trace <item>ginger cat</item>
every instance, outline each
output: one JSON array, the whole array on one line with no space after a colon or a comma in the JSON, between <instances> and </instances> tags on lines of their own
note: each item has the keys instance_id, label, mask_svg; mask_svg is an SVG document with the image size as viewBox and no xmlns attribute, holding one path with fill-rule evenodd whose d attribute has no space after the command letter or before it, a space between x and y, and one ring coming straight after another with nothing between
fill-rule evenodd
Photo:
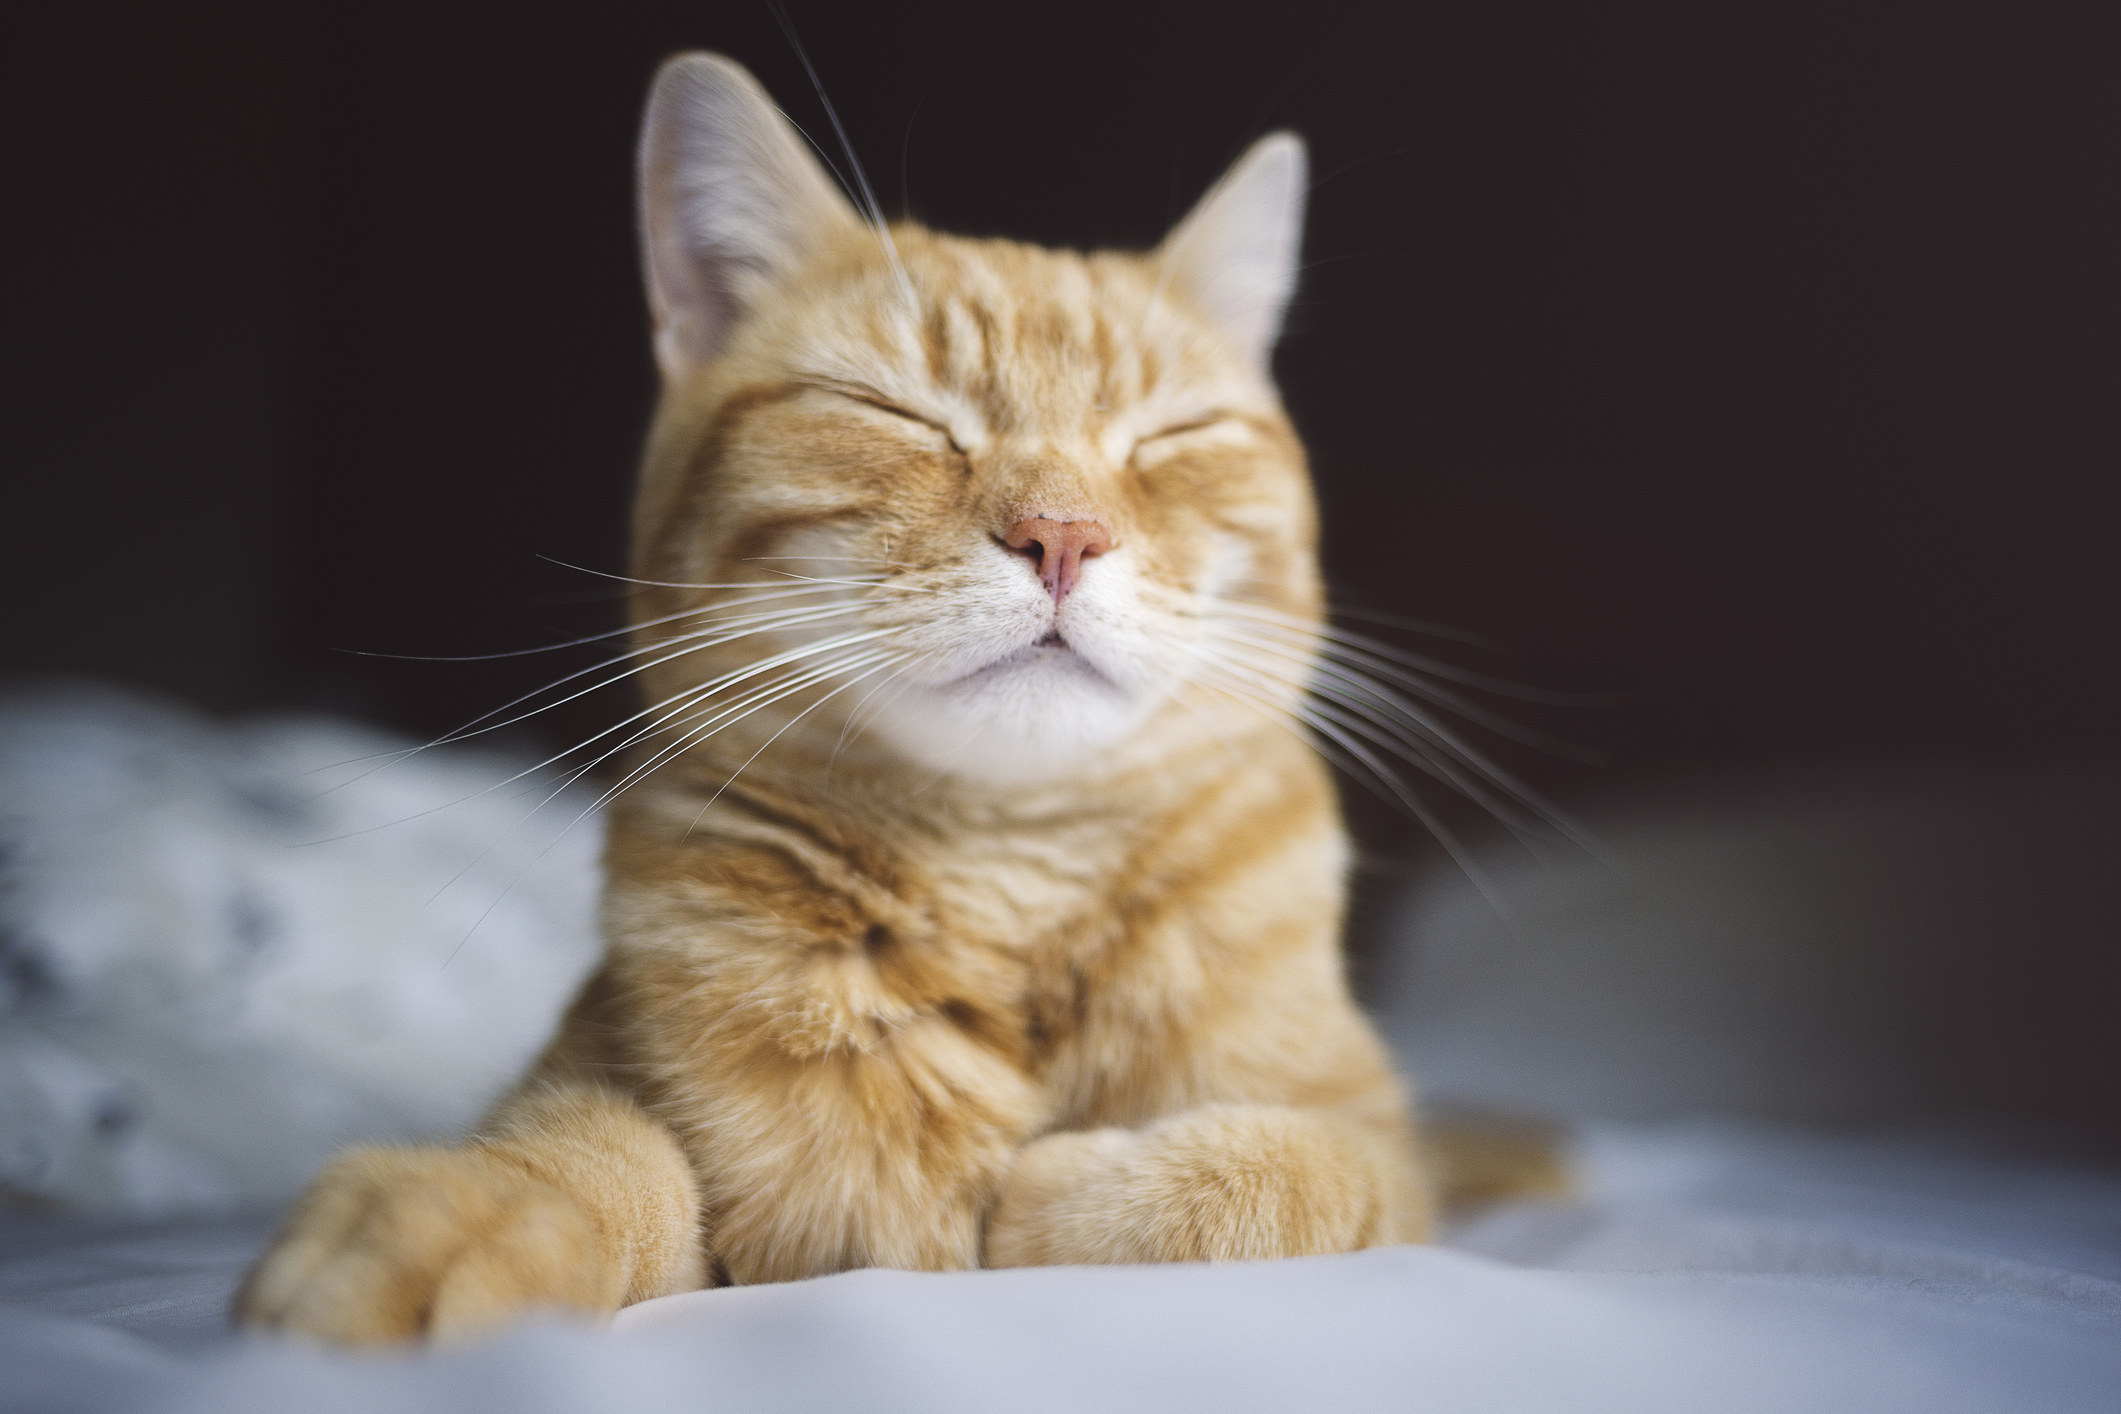
<instances>
[{"instance_id":1,"label":"ginger cat","mask_svg":"<svg viewBox=\"0 0 2121 1414\"><path fill-rule=\"evenodd\" d=\"M1045 1263L1189 1261L1336 1252L1426 1238L1433 1205L1400 1082L1346 988L1338 946L1348 849L1331 783L1295 715L1323 622L1314 507L1304 455L1269 379L1269 354L1294 283L1306 173L1302 144L1279 134L1255 145L1155 253L1078 255L861 219L746 72L722 57L690 54L663 67L646 112L640 170L646 276L663 391L642 471L634 530L633 652L651 707L628 726L632 765L611 803L606 959L532 1074L461 1147L354 1151L326 1168L236 1298L239 1321L353 1343L453 1336L540 1306L596 1312L708 1284L786 1280L871 1264L935 1270Z\"/></svg>"}]
</instances>

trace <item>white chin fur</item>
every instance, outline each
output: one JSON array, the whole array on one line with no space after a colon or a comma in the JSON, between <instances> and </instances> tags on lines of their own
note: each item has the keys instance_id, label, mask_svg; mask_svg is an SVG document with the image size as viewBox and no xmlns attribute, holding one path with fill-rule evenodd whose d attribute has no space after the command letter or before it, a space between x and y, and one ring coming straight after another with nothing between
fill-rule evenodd
<instances>
[{"instance_id":1,"label":"white chin fur","mask_svg":"<svg viewBox=\"0 0 2121 1414\"><path fill-rule=\"evenodd\" d=\"M870 730L912 760L928 768L1003 785L1052 775L1055 766L1082 752L1108 748L1139 725L1154 704L1153 694L1125 690L1064 649L1026 649L970 676L947 684L917 686L900 694L876 716Z\"/></svg>"}]
</instances>

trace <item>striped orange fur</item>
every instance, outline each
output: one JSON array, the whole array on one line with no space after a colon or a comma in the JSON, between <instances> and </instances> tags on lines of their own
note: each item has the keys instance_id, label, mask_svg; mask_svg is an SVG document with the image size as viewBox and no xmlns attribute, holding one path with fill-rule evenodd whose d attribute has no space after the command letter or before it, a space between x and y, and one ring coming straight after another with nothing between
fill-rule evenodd
<instances>
[{"instance_id":1,"label":"striped orange fur","mask_svg":"<svg viewBox=\"0 0 2121 1414\"><path fill-rule=\"evenodd\" d=\"M1155 253L1082 255L865 221L836 193L748 76L724 59L688 55L659 75L643 135L643 236L664 392L645 456L634 528L634 637L650 710L610 813L605 959L544 1060L475 1137L456 1150L362 1150L327 1168L238 1297L240 1319L353 1342L450 1335L544 1304L596 1311L705 1283L794 1279L868 1264L916 1268L1273 1257L1424 1239L1433 1205L1398 1078L1347 990L1338 945L1348 848L1330 780L1291 715L1322 604L1309 473L1266 366L1295 270L1304 156L1292 137L1262 141ZM1294 672L1246 677L1219 646L1233 613L1271 614Z\"/></svg>"}]
</instances>

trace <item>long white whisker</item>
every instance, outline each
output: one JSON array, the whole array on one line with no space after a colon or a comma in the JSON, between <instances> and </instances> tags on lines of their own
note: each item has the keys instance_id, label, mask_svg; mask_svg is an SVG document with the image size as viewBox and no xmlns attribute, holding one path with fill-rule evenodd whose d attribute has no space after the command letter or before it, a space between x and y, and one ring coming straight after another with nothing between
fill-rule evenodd
<instances>
[{"instance_id":1,"label":"long white whisker","mask_svg":"<svg viewBox=\"0 0 2121 1414\"><path fill-rule=\"evenodd\" d=\"M769 599L822 592L827 586L775 589L774 594L754 596L745 600L720 601L707 606L684 610L605 631L547 645L481 654L444 655L419 655L386 653L361 650L344 650L354 656L413 662L479 662L556 652L630 634L639 630Z\"/></svg>"},{"instance_id":2,"label":"long white whisker","mask_svg":"<svg viewBox=\"0 0 2121 1414\"><path fill-rule=\"evenodd\" d=\"M1319 713L1400 756L1411 765L1468 796L1493 814L1514 836L1525 837L1511 807L1490 793L1477 779L1470 778L1446 756L1439 755L1429 742L1368 703L1324 690L1316 681L1249 658L1217 653L1216 658L1226 673L1242 668L1280 684L1308 692L1312 700L1293 709L1300 715L1306 712Z\"/></svg>"},{"instance_id":3,"label":"long white whisker","mask_svg":"<svg viewBox=\"0 0 2121 1414\"><path fill-rule=\"evenodd\" d=\"M858 654L818 669L811 669L792 675L800 681L791 681L787 678L782 678L745 701L752 704L747 709L739 711L745 704L741 703L718 714L706 724L686 733L676 742L656 753L650 760L635 768L602 794L565 826L557 836L551 841L530 862L531 866L586 818L601 808L638 781L698 741L750 715L754 712L781 700L787 696L848 667L859 665L875 655L862 655ZM549 795L516 823L520 826L561 792L556 791ZM498 897L473 925L471 931L475 932L477 927L502 899ZM503 892L502 897L521 879L520 873ZM659 728L669 723L671 719L666 717L663 722L657 724ZM581 773L577 772L573 779L578 779ZM459 871L459 878L466 871ZM730 713L738 713L732 719ZM530 865L525 865L526 874ZM489 846L488 853L495 846ZM466 941L471 935L468 931ZM457 949L461 950L462 942ZM451 958L456 954L453 950Z\"/></svg>"},{"instance_id":4,"label":"long white whisker","mask_svg":"<svg viewBox=\"0 0 2121 1414\"><path fill-rule=\"evenodd\" d=\"M855 728L863 710L872 699L911 669L926 655L917 654L913 656L887 676L860 699L851 710L828 761L828 770L834 765L843 750L856 735Z\"/></svg>"},{"instance_id":5,"label":"long white whisker","mask_svg":"<svg viewBox=\"0 0 2121 1414\"><path fill-rule=\"evenodd\" d=\"M1514 922L1514 911L1457 838L1412 790L1359 743L1351 739L1333 726L1306 713L1304 718L1310 726L1333 739L1368 767L1421 822L1434 836L1502 918Z\"/></svg>"},{"instance_id":6,"label":"long white whisker","mask_svg":"<svg viewBox=\"0 0 2121 1414\"><path fill-rule=\"evenodd\" d=\"M1366 659L1341 646L1330 642L1320 646L1321 656L1366 673L1374 672L1401 685L1429 701L1498 734L1547 753L1590 764L1599 764L1606 759L1603 755L1512 720L1453 690L1422 679L1409 671L1372 659Z\"/></svg>"},{"instance_id":7,"label":"long white whisker","mask_svg":"<svg viewBox=\"0 0 2121 1414\"><path fill-rule=\"evenodd\" d=\"M794 716L755 750L709 798L687 831L687 837L696 828L708 810L753 761L784 734L826 701L853 686L870 674L901 660L897 658L887 658L829 692Z\"/></svg>"},{"instance_id":8,"label":"long white whisker","mask_svg":"<svg viewBox=\"0 0 2121 1414\"><path fill-rule=\"evenodd\" d=\"M595 735L563 756L668 706L672 710L574 771L565 784L571 784L604 760L655 733L715 710L714 706L699 706L739 683L788 664L885 637L895 630L878 629L807 643L686 690ZM799 667L796 672L753 691L767 693L794 677L817 669ZM754 699L747 698L731 706L731 711Z\"/></svg>"},{"instance_id":9,"label":"long white whisker","mask_svg":"<svg viewBox=\"0 0 2121 1414\"><path fill-rule=\"evenodd\" d=\"M1413 704L1359 672L1269 640L1246 639L1247 646L1283 657L1287 661L1344 685L1336 691L1309 677L1303 684L1320 700L1338 700L1344 707L1359 713L1433 765L1424 766L1483 805L1516 834L1519 828L1495 798L1450 763L1452 757L1511 796L1551 827L1596 857L1600 852L1594 840L1564 813ZM1431 742L1449 755L1439 757L1428 748ZM1260 670L1268 670L1254 659L1250 664Z\"/></svg>"},{"instance_id":10,"label":"long white whisker","mask_svg":"<svg viewBox=\"0 0 2121 1414\"><path fill-rule=\"evenodd\" d=\"M713 703L703 694L620 744L622 748L648 737L708 716L707 726L719 730L717 724L733 714L746 714L775 700L787 690L794 690L841 670L850 662L874 653L873 648L867 653L859 653L821 665L811 664L751 689L750 694L732 703ZM829 646L838 649L886 636L891 630L880 630L869 634L835 642Z\"/></svg>"},{"instance_id":11,"label":"long white whisker","mask_svg":"<svg viewBox=\"0 0 2121 1414\"><path fill-rule=\"evenodd\" d=\"M791 17L779 0L769 0L769 6L802 65L837 136L858 188L858 200L866 219L876 236L896 279L901 296L910 311L917 303L910 280L891 236L881 208L853 146L796 31Z\"/></svg>"},{"instance_id":12,"label":"long white whisker","mask_svg":"<svg viewBox=\"0 0 2121 1414\"><path fill-rule=\"evenodd\" d=\"M666 581L641 579L573 564L546 556L539 556L556 565L598 577L640 586L691 589L727 589L755 587L766 582L704 583ZM784 571L765 571L787 579L808 579L816 583L917 592L912 587L893 585L878 577L833 579L829 578L797 576Z\"/></svg>"},{"instance_id":13,"label":"long white whisker","mask_svg":"<svg viewBox=\"0 0 2121 1414\"><path fill-rule=\"evenodd\" d=\"M1507 718L1456 691L1429 680L1417 671L1405 668L1368 651L1328 639L1317 644L1318 654L1362 671L1379 674L1458 715L1505 736L1548 753L1593 764L1603 761L1603 756Z\"/></svg>"},{"instance_id":14,"label":"long white whisker","mask_svg":"<svg viewBox=\"0 0 2121 1414\"><path fill-rule=\"evenodd\" d=\"M1579 694L1561 693L1532 688L1459 667L1425 655L1410 653L1364 635L1255 604L1227 600L1216 603L1214 611L1254 619L1261 623L1310 638L1322 637L1354 650L1379 656L1421 672L1484 691L1548 705L1581 706L1601 700Z\"/></svg>"},{"instance_id":15,"label":"long white whisker","mask_svg":"<svg viewBox=\"0 0 2121 1414\"><path fill-rule=\"evenodd\" d=\"M624 727L627 723L668 708L657 720L599 754L565 776L555 788L508 827L496 840L442 885L432 898L438 898L488 856L508 832L525 824L540 811L601 763L648 736L682 722L691 721L716 709L712 706L689 710L737 681L771 669L777 663L847 646L848 639L806 645L802 651L779 655L776 659L753 665L676 694L588 740L595 741ZM733 704L723 704L725 709L707 723L706 728L755 704L762 706L782 687L801 686L806 673L815 673L816 669L799 667L755 690L753 694ZM556 761L586 746L586 741L550 759ZM590 812L603 803L601 799L591 804ZM827 665L825 672L835 671L838 665Z\"/></svg>"},{"instance_id":16,"label":"long white whisker","mask_svg":"<svg viewBox=\"0 0 2121 1414\"><path fill-rule=\"evenodd\" d=\"M789 580L829 585L836 584L856 584L903 593L921 593L925 594L942 592L932 587L895 584L879 580L843 580L826 577L800 575L794 572L768 569L766 573L782 576Z\"/></svg>"},{"instance_id":17,"label":"long white whisker","mask_svg":"<svg viewBox=\"0 0 2121 1414\"><path fill-rule=\"evenodd\" d=\"M473 730L460 729L430 745L445 745L513 725L678 658L759 634L807 625L862 610L867 604L853 602L805 606L717 621L694 633L661 639L562 678L499 708L501 712L588 674L677 644L683 646L526 712ZM747 625L739 631L723 632L737 624Z\"/></svg>"},{"instance_id":18,"label":"long white whisker","mask_svg":"<svg viewBox=\"0 0 2121 1414\"><path fill-rule=\"evenodd\" d=\"M710 707L681 718L673 716L655 725L658 731L711 712L708 721L681 734L677 740L651 754L649 760L633 768L591 802L566 828L570 830L588 815L596 812L639 780L700 741L782 699L874 655L857 654L823 666L799 670L761 688L743 700L717 711ZM540 808L558 795L557 791L533 809Z\"/></svg>"},{"instance_id":19,"label":"long white whisker","mask_svg":"<svg viewBox=\"0 0 2121 1414\"><path fill-rule=\"evenodd\" d=\"M1424 636L1439 638L1462 643L1496 654L1514 656L1507 646L1486 636L1432 621L1417 619L1335 602L1329 610L1333 618L1354 618Z\"/></svg>"},{"instance_id":20,"label":"long white whisker","mask_svg":"<svg viewBox=\"0 0 2121 1414\"><path fill-rule=\"evenodd\" d=\"M380 754L383 763L318 792L312 799L320 799L425 751L457 743L524 721L679 657L757 634L804 626L865 607L859 604L813 605L713 622L699 631L642 645L559 679L523 695L438 738L401 751ZM478 723L584 675L675 645L689 645L661 658L637 664L600 682L508 718L481 727ZM722 632L738 622L752 625L739 632ZM378 759L374 755L354 761Z\"/></svg>"},{"instance_id":21,"label":"long white whisker","mask_svg":"<svg viewBox=\"0 0 2121 1414\"><path fill-rule=\"evenodd\" d=\"M692 687L639 712L534 766L528 767L469 796L434 806L397 819L320 839L301 842L305 846L327 844L399 825L482 797L536 772L542 770L637 721L684 699L698 700L703 695L710 694L736 682L796 659L882 637L896 631L889 629L878 629L799 646L774 657L731 672L704 685ZM578 772L562 784L562 790L582 773ZM683 711L686 703L680 705L677 710ZM749 636L748 632L731 638Z\"/></svg>"},{"instance_id":22,"label":"long white whisker","mask_svg":"<svg viewBox=\"0 0 2121 1414\"><path fill-rule=\"evenodd\" d=\"M1377 650L1384 645L1365 648L1327 638L1323 626L1308 630L1270 622L1249 625L1260 632L1275 634L1302 646L1303 651L1353 670L1362 675L1379 674L1455 714L1506 737L1559 757L1600 765L1607 757L1513 721L1454 690L1429 680L1418 670L1411 670L1381 656ZM1441 726L1428 722L1440 734L1444 734Z\"/></svg>"},{"instance_id":23,"label":"long white whisker","mask_svg":"<svg viewBox=\"0 0 2121 1414\"><path fill-rule=\"evenodd\" d=\"M358 757L312 769L307 775L380 758L390 763L510 725L575 699L570 697L491 726L480 727L483 722L569 682L670 645L697 640L737 625L759 625L770 627L777 615L801 616L825 609L839 610L840 604L798 606L794 608L708 620L694 633L657 639L560 677L476 717L439 737L412 747ZM754 596L744 600L720 603L645 622L641 627L651 627L677 618L696 617L771 599L799 596L822 591L805 588ZM363 773L318 793L320 798L373 773ZM596 685L575 696L596 690L609 682ZM789 617L790 624L808 621L797 617ZM630 674L622 674L608 681L617 681Z\"/></svg>"},{"instance_id":24,"label":"long white whisker","mask_svg":"<svg viewBox=\"0 0 2121 1414\"><path fill-rule=\"evenodd\" d=\"M1597 839L1549 800L1429 716L1372 682L1328 668L1328 672L1349 685L1348 689L1334 694L1316 693L1321 697L1331 696L1349 706L1357 705L1348 694L1353 691L1376 703L1422 738L1437 745L1446 755L1438 755L1439 763L1453 757L1515 800L1551 828L1594 857L1607 859ZM1509 823L1486 792L1461 779L1456 767L1449 767L1454 784ZM1378 716L1377 709L1364 709L1365 716Z\"/></svg>"},{"instance_id":25,"label":"long white whisker","mask_svg":"<svg viewBox=\"0 0 2121 1414\"><path fill-rule=\"evenodd\" d=\"M1330 742L1322 742L1315 733L1308 734L1302 728L1300 718L1286 705L1252 691L1247 683L1225 671L1217 675L1225 679L1221 682L1200 681L1200 686L1234 699L1272 722L1318 753L1353 780L1361 781L1371 792L1382 794L1375 783L1364 780L1365 770Z\"/></svg>"},{"instance_id":26,"label":"long white whisker","mask_svg":"<svg viewBox=\"0 0 2121 1414\"><path fill-rule=\"evenodd\" d=\"M1328 611L1329 618L1354 618L1392 627L1423 636L1439 638L1462 643L1500 655L1510 655L1511 649L1492 638L1450 625L1383 612L1341 602L1332 602ZM1236 575L1222 582L1231 585L1250 585L1277 592L1281 587L1276 580ZM1264 609L1268 606L1253 603L1252 607Z\"/></svg>"},{"instance_id":27,"label":"long white whisker","mask_svg":"<svg viewBox=\"0 0 2121 1414\"><path fill-rule=\"evenodd\" d=\"M1349 772L1352 778L1362 782L1372 777L1390 793L1389 797L1415 816L1431 833L1502 918L1514 921L1514 912L1455 836L1403 781L1358 742L1351 740L1333 723L1320 720L1300 706L1296 715L1317 734L1325 736L1363 764L1367 773ZM1220 690L1250 701L1272 719L1287 723L1286 711L1279 704L1257 696L1239 680L1228 680L1227 672L1211 662L1206 664L1213 673L1226 679Z\"/></svg>"},{"instance_id":28,"label":"long white whisker","mask_svg":"<svg viewBox=\"0 0 2121 1414\"><path fill-rule=\"evenodd\" d=\"M668 759L667 751L650 763L634 770L623 780L608 790L572 820L543 848L539 851L482 912L467 931L465 937L444 961L442 965L445 969L449 963L476 932L493 910L501 903L528 872L531 868L586 818L635 783L657 765ZM737 775L781 735L810 712L833 696L860 681L862 676L858 676L821 697L819 701L806 708L771 737L738 768L738 773L732 775L715 793L701 811L702 818L705 812L734 781ZM870 666L867 671L872 672L899 660L886 653L882 662ZM785 692L770 700L777 701L789 694ZM833 671L845 671L844 666L836 666ZM790 693L800 688L791 688ZM687 743L680 743L680 749ZM770 705L762 702L761 706ZM696 817L695 826L699 823Z\"/></svg>"},{"instance_id":29,"label":"long white whisker","mask_svg":"<svg viewBox=\"0 0 2121 1414\"><path fill-rule=\"evenodd\" d=\"M739 624L758 624L770 627L774 616L783 610L756 615L741 615L709 620L693 633L655 639L551 681L462 724L439 737L408 747L354 757L311 768L301 774L312 775L370 761L380 761L384 763L378 770L430 750L462 741L491 730L496 730L573 699L569 698L489 727L480 727L487 719L533 699L537 696L581 677L674 644L693 641ZM820 592L812 589L797 589L718 604L646 621L637 627L650 627L682 618L699 617L762 600ZM319 791L313 799L319 799L374 774L373 770L364 772ZM790 615L806 614L821 606L809 605L787 610ZM439 659L433 661L469 661L473 659ZM620 633L633 632L630 628L616 631ZM578 642L595 641L587 638ZM483 656L512 656L504 654ZM576 646L569 644L554 647ZM617 636L613 634L594 637ZM523 650L527 652L546 650Z\"/></svg>"},{"instance_id":30,"label":"long white whisker","mask_svg":"<svg viewBox=\"0 0 2121 1414\"><path fill-rule=\"evenodd\" d=\"M1529 846L1537 831L1527 828L1528 820L1518 814L1510 802L1496 795L1422 740L1378 712L1337 699L1315 695L1301 710L1323 717L1397 755L1420 770L1457 790L1485 809L1520 842Z\"/></svg>"}]
</instances>

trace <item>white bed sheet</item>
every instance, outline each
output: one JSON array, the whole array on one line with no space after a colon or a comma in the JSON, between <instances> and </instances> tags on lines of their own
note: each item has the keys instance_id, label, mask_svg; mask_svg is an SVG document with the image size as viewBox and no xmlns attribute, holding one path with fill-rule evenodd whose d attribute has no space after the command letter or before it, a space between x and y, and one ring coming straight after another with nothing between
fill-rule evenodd
<instances>
[{"instance_id":1,"label":"white bed sheet","mask_svg":"<svg viewBox=\"0 0 2121 1414\"><path fill-rule=\"evenodd\" d=\"M236 1222L128 1226L23 1218L0 1223L0 1406L10 1410L629 1410L1098 1410L1753 1411L2121 1410L2121 1177L2087 1168L2009 1164L1948 1144L1811 1135L1749 1126L1587 1130L1579 1145L1587 1192L1573 1204L1499 1209L1453 1232L1445 1244L1272 1264L931 1274L866 1271L803 1283L696 1293L632 1307L605 1333L547 1322L465 1351L413 1356L353 1356L227 1336L220 1323L230 1289L268 1225Z\"/></svg>"}]
</instances>

